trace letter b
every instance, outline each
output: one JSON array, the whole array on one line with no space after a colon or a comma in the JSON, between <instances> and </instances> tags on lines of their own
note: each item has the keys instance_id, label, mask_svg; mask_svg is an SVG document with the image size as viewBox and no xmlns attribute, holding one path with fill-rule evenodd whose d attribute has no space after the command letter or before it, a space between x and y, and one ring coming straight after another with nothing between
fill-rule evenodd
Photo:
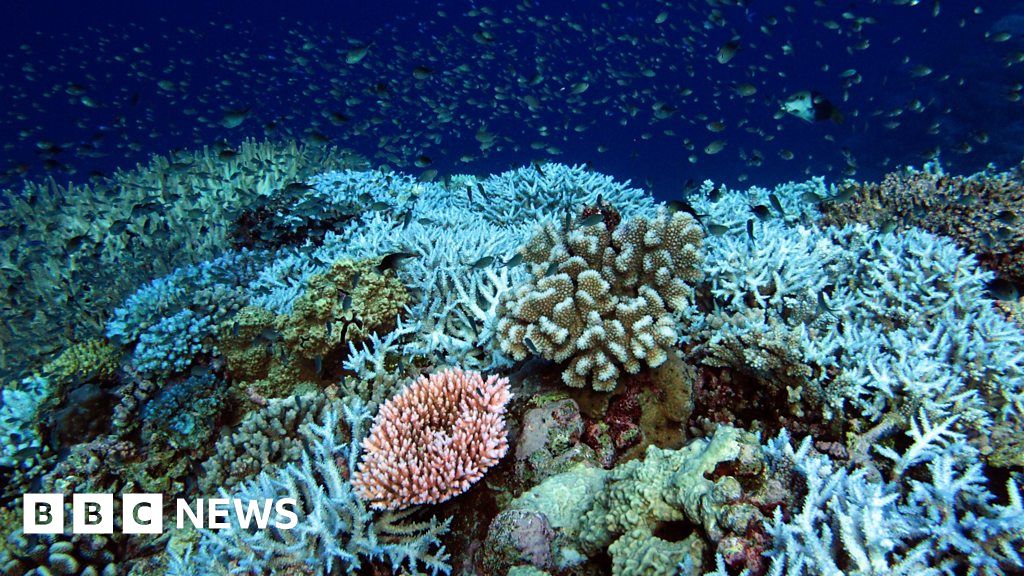
<instances>
[{"instance_id":1,"label":"letter b","mask_svg":"<svg viewBox=\"0 0 1024 576\"><path fill-rule=\"evenodd\" d=\"M62 494L50 494L28 493L23 496L23 533L28 534L64 534L64 507Z\"/></svg>"}]
</instances>

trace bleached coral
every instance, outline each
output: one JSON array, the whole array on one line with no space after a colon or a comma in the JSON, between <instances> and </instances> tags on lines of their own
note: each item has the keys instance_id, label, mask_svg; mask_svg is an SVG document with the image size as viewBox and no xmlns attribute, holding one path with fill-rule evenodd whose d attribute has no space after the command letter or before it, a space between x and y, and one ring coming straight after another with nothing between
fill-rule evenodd
<instances>
[{"instance_id":1,"label":"bleached coral","mask_svg":"<svg viewBox=\"0 0 1024 576\"><path fill-rule=\"evenodd\" d=\"M4 387L0 393L0 459L0 466L8 468L17 468L25 462L31 462L42 449L42 441L38 425L38 412L42 404L51 393L51 386L47 379L36 374L23 379L15 385Z\"/></svg>"},{"instance_id":2,"label":"bleached coral","mask_svg":"<svg viewBox=\"0 0 1024 576\"><path fill-rule=\"evenodd\" d=\"M901 234L880 233L859 225L840 228L788 226L774 218L755 224L751 231L730 231L707 238L706 290L711 299L705 317L692 322L696 355L711 365L726 366L753 374L764 384L800 391L801 400L794 410L822 409L826 418L850 408L873 422L892 415L902 420L923 406L931 416L950 411L962 414L964 423L985 427L995 418L1020 418L1024 388L1024 335L996 312L986 294L986 283L991 277L950 241L913 228ZM723 197L727 205L737 200Z\"/></svg>"},{"instance_id":3,"label":"bleached coral","mask_svg":"<svg viewBox=\"0 0 1024 576\"><path fill-rule=\"evenodd\" d=\"M448 521L438 522L435 517L425 522L408 521L408 514L374 514L356 495L348 479L355 472L365 428L370 416L367 404L352 398L341 408L350 438L341 439L337 431L342 427L336 410L326 411L323 424L310 424L311 446L302 452L301 460L271 474L265 472L242 486L233 496L241 499L245 506L250 502L261 503L268 499L296 498L299 523L290 530L259 530L255 527L241 528L235 518L232 528L217 531L203 530L198 545L181 550L169 548L170 574L176 576L202 576L233 575L266 576L301 573L322 575L355 574L371 561L383 562L393 571L428 572L433 575L450 573L449 557L439 539L448 529Z\"/></svg>"},{"instance_id":4,"label":"bleached coral","mask_svg":"<svg viewBox=\"0 0 1024 576\"><path fill-rule=\"evenodd\" d=\"M792 470L804 481L806 487L799 508L785 513L778 507L767 528L774 541L767 555L773 560L769 573L774 576L806 574L925 574L1003 574L1024 568L1024 509L1020 492L1013 480L1008 480L1004 504L992 493L977 451L964 441L964 436L953 431L950 420L933 426L924 414L910 429L910 446L901 453L885 448L881 453L893 461L892 471L886 480L864 468L849 470L812 451L809 436L794 450L785 431L767 445L765 451L776 474Z\"/></svg>"},{"instance_id":5,"label":"bleached coral","mask_svg":"<svg viewBox=\"0 0 1024 576\"><path fill-rule=\"evenodd\" d=\"M698 279L702 231L690 214L661 212L651 220L641 217L626 221L612 231L606 222L564 230L550 221L539 228L529 243L522 249L523 259L530 267L532 277L504 301L498 332L502 350L519 361L532 354L559 362L570 362L562 374L566 385L584 388L590 379L595 390L613 390L621 370L636 374L643 364L657 367L667 358L666 350L677 343L676 316L690 305L693 283Z\"/></svg>"}]
</instances>

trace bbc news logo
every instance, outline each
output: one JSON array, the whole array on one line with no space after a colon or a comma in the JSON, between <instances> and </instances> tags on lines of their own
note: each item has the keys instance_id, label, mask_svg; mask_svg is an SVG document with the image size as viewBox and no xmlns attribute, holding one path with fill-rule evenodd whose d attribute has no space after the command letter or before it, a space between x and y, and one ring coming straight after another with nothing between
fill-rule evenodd
<instances>
[{"instance_id":1,"label":"bbc news logo","mask_svg":"<svg viewBox=\"0 0 1024 576\"><path fill-rule=\"evenodd\" d=\"M296 500L292 498L256 500L248 500L229 498L199 498L193 505L186 499L177 499L175 503L176 527L182 530L188 522L197 528L224 529L232 527L231 516L242 530L254 527L261 530L271 527L284 530L292 529L297 525ZM116 514L114 494L74 493L71 502L72 534L113 534L115 529L114 519ZM64 494L32 493L23 496L23 533L28 534L64 534L66 527ZM163 494L133 494L129 493L121 496L121 532L128 534L159 534L163 532Z\"/></svg>"}]
</instances>

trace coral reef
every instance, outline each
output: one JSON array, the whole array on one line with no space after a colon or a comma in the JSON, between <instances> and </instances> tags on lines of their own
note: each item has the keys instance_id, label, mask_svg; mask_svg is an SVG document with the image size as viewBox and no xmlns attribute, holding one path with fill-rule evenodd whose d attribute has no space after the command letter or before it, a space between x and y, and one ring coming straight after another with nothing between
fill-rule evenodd
<instances>
[{"instance_id":1,"label":"coral reef","mask_svg":"<svg viewBox=\"0 0 1024 576\"><path fill-rule=\"evenodd\" d=\"M434 504L445 501L467 490L507 453L507 431L504 417L505 407L511 397L507 379L494 376L484 379L480 373L448 369L418 379L380 407L369 435L363 442L363 456L352 482L357 494L377 509L398 510L421 504Z\"/></svg>"},{"instance_id":2,"label":"coral reef","mask_svg":"<svg viewBox=\"0 0 1024 576\"><path fill-rule=\"evenodd\" d=\"M303 520L290 531L270 530L263 531L237 526L215 532L203 531L198 545L181 551L169 549L169 576L209 576L233 574L265 575L316 574L325 576L339 573L354 574L366 565L387 566L394 573L404 569L416 573L421 569L433 575L451 573L447 553L438 538L448 530L448 521L411 521L408 513L374 515L356 496L347 478L355 473L366 421L370 418L368 407L356 398L341 407L351 436L347 441L338 437L336 431L340 429L339 416L333 409L326 412L323 425L310 424L312 445L302 452L301 462L292 464L272 474L265 472L241 486L233 495L245 501L262 502L269 498L293 497L299 504L297 514Z\"/></svg>"},{"instance_id":3,"label":"coral reef","mask_svg":"<svg viewBox=\"0 0 1024 576\"><path fill-rule=\"evenodd\" d=\"M529 264L532 277L504 301L498 326L499 342L503 351L520 361L531 354L558 362L569 362L562 376L567 385L580 388L590 383L595 390L613 390L622 371L635 375L643 365L658 366L667 359L666 351L680 339L676 329L677 315L689 307L694 283L700 276L699 262L702 231L689 214L661 212L651 220L639 216L616 227L613 233L604 222L560 228L551 221L540 228L522 251L524 262Z\"/></svg>"},{"instance_id":4,"label":"coral reef","mask_svg":"<svg viewBox=\"0 0 1024 576\"><path fill-rule=\"evenodd\" d=\"M905 430L910 416L923 406L932 418L951 411L963 415L960 424L987 430L996 420L1020 420L1024 387L1024 334L996 312L985 287L991 277L949 240L914 228L899 234L880 232L858 225L836 228L784 224L780 218L768 218L746 231L730 229L706 239L705 279L697 298L704 315L692 315L690 356L709 365L724 367L752 375L787 403L792 416L818 418L862 433L882 420L896 422ZM720 191L716 203L735 207L747 204L743 192Z\"/></svg>"},{"instance_id":5,"label":"coral reef","mask_svg":"<svg viewBox=\"0 0 1024 576\"><path fill-rule=\"evenodd\" d=\"M492 571L529 561L539 569L560 571L585 564L587 559L606 549L611 558L611 574L675 574L676 565L688 556L705 558L707 545L693 525L712 542L732 543L727 537L746 534L749 527L764 520L757 508L743 499L751 494L743 487L763 474L764 464L757 438L733 428L721 426L712 438L695 441L678 450L665 450L651 446L642 460L634 460L608 470L581 465L548 479L515 500L492 524L486 545L493 552ZM726 468L732 475L720 474Z\"/></svg>"},{"instance_id":6,"label":"coral reef","mask_svg":"<svg viewBox=\"0 0 1024 576\"><path fill-rule=\"evenodd\" d=\"M336 149L279 142L245 140L228 156L213 148L154 157L147 165L119 172L94 184L60 186L53 179L40 183L27 182L21 190L4 190L6 201L0 209L0 227L10 232L0 239L0 285L19 288L9 291L0 334L0 377L7 381L31 366L38 366L46 355L101 334L105 316L141 283L170 273L175 268L211 258L229 247L227 236L232 214L243 209L254 199L325 170L359 166L362 161Z\"/></svg>"},{"instance_id":7,"label":"coral reef","mask_svg":"<svg viewBox=\"0 0 1024 576\"><path fill-rule=\"evenodd\" d=\"M810 436L795 450L784 432L764 448L772 471L778 474L793 474L804 485L802 500L786 512L778 507L767 527L773 542L766 554L771 560L771 574L790 575L810 573L837 574L1003 574L1024 568L1024 558L1019 554L1024 540L1024 502L1014 481L1009 479L1005 498L997 498L989 485L977 452L950 428L954 418L933 426L923 414L908 431L911 442L901 453L881 446L878 452L891 461L884 479L868 468L849 469L835 464L828 457L813 453Z\"/></svg>"},{"instance_id":8,"label":"coral reef","mask_svg":"<svg viewBox=\"0 0 1024 576\"><path fill-rule=\"evenodd\" d=\"M333 400L323 393L275 399L268 399L263 407L250 413L228 433L218 440L212 456L202 464L203 472L198 481L202 493L214 493L219 487L229 490L265 471L269 472L300 461L304 445L313 441L309 427L313 425L323 426L326 412L332 409L340 409L337 400ZM340 429L334 433L341 443L350 435L347 429Z\"/></svg>"},{"instance_id":9,"label":"coral reef","mask_svg":"<svg viewBox=\"0 0 1024 576\"><path fill-rule=\"evenodd\" d=\"M923 170L906 169L886 175L880 183L845 183L850 200L823 203L824 223L837 225L858 222L903 232L914 227L953 238L960 247L976 256L981 264L1016 282L1024 281L1024 236L1020 224L1024 207L1024 182L1015 171L999 173L984 172L970 176L953 176L942 173L941 169Z\"/></svg>"}]
</instances>

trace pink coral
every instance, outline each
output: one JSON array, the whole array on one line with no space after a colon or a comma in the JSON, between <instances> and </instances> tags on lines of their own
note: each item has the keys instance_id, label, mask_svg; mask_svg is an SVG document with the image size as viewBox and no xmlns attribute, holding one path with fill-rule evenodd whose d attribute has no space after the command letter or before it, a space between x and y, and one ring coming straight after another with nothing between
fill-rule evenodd
<instances>
[{"instance_id":1,"label":"pink coral","mask_svg":"<svg viewBox=\"0 0 1024 576\"><path fill-rule=\"evenodd\" d=\"M505 407L511 396L507 379L492 375L485 381L479 372L448 369L418 379L382 406L375 418L369 435L363 442L363 456L352 482L358 495L369 502L373 508L396 510L410 506L443 502L464 492L505 455L508 449Z\"/></svg>"}]
</instances>

